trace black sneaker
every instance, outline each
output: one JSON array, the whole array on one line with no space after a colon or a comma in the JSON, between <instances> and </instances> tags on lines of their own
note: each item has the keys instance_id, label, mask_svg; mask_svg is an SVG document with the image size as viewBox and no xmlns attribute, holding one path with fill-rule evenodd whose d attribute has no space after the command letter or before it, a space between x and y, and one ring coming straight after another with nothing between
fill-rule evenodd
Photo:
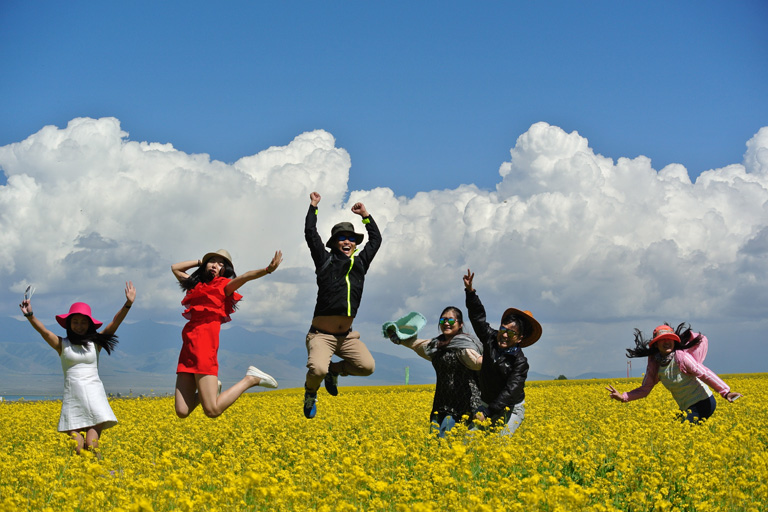
<instances>
[{"instance_id":1,"label":"black sneaker","mask_svg":"<svg viewBox=\"0 0 768 512\"><path fill-rule=\"evenodd\" d=\"M329 370L324 379L324 385L328 393L332 396L338 396L338 380L339 374L333 372Z\"/></svg>"}]
</instances>

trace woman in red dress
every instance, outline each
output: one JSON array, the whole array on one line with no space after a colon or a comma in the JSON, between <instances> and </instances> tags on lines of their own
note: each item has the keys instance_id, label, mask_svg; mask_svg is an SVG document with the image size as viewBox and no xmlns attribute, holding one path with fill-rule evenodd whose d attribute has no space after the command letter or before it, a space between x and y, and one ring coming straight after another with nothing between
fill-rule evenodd
<instances>
[{"instance_id":1,"label":"woman in red dress","mask_svg":"<svg viewBox=\"0 0 768 512\"><path fill-rule=\"evenodd\" d=\"M188 321L182 332L183 344L179 359L175 392L175 409L179 418L186 418L200 403L206 416L213 418L220 415L248 389L254 386L277 388L277 383L274 378L250 365L244 378L228 389L219 393L217 354L221 324L231 320L230 315L235 311L237 302L243 297L235 292L245 283L272 273L282 261L282 252L278 250L269 265L264 269L248 271L236 277L230 254L224 249L212 253L208 253L200 260L183 261L172 265L172 271L186 294L181 304L187 308L183 314ZM191 275L186 272L193 267L198 267Z\"/></svg>"}]
</instances>

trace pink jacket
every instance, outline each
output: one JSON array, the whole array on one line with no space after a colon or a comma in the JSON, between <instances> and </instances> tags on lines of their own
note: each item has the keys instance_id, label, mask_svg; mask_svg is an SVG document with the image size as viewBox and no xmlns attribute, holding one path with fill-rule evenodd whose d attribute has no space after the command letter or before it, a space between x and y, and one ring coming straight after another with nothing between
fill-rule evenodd
<instances>
[{"instance_id":1,"label":"pink jacket","mask_svg":"<svg viewBox=\"0 0 768 512\"><path fill-rule=\"evenodd\" d=\"M701 363L706 355L708 348L708 339L703 335L701 342L690 350L675 350L674 355L674 363L678 365L681 372L699 379L724 397L729 393L730 389L727 384L708 368ZM626 402L638 399L645 398L659 381L659 364L653 356L649 356L645 376L641 386L631 391L622 393L622 401ZM699 333L693 333L694 338Z\"/></svg>"}]
</instances>

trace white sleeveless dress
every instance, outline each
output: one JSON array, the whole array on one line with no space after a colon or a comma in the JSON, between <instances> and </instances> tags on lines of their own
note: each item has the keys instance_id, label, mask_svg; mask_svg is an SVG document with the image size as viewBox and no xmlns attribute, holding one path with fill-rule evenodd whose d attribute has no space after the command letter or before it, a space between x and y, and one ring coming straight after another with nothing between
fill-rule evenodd
<instances>
[{"instance_id":1,"label":"white sleeveless dress","mask_svg":"<svg viewBox=\"0 0 768 512\"><path fill-rule=\"evenodd\" d=\"M74 345L66 338L62 338L61 361L64 374L64 388L61 412L58 428L59 432L65 432L103 424L103 430L117 424L117 420L109 404L103 384L98 375L98 366L99 352L93 342L89 342L84 345Z\"/></svg>"}]
</instances>

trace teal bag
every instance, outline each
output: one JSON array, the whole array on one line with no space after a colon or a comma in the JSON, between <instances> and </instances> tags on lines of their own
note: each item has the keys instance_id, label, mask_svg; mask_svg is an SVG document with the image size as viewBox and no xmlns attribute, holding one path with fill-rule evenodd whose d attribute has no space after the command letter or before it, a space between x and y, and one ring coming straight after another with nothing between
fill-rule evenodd
<instances>
[{"instance_id":1,"label":"teal bag","mask_svg":"<svg viewBox=\"0 0 768 512\"><path fill-rule=\"evenodd\" d=\"M382 333L385 338L391 339L395 337L401 341L416 337L419 331L426 325L427 321L423 315L417 312L411 312L393 322L387 322L382 325ZM389 330L395 331L390 334Z\"/></svg>"}]
</instances>

